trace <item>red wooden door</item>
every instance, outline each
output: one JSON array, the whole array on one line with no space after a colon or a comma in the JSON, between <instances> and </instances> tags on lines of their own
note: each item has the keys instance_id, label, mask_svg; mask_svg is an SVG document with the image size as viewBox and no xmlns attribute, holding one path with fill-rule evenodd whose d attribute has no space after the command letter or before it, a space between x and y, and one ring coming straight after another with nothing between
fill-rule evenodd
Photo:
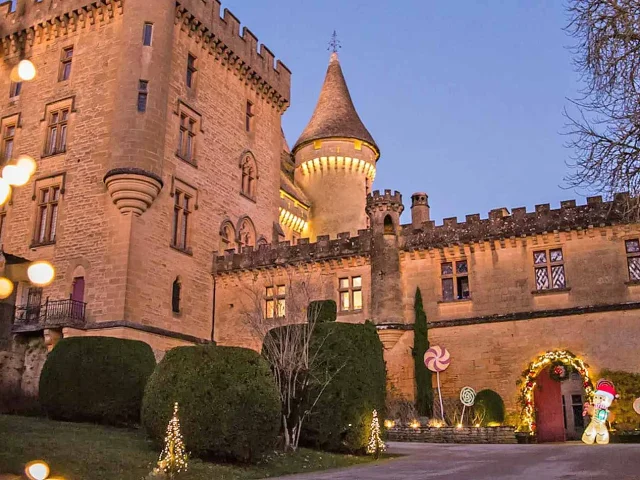
<instances>
[{"instance_id":1,"label":"red wooden door","mask_svg":"<svg viewBox=\"0 0 640 480\"><path fill-rule=\"evenodd\" d=\"M549 369L547 368L538 375L534 394L534 403L536 411L537 437L538 442L565 442L565 428L562 401L561 386L560 382L554 381L549 375Z\"/></svg>"}]
</instances>

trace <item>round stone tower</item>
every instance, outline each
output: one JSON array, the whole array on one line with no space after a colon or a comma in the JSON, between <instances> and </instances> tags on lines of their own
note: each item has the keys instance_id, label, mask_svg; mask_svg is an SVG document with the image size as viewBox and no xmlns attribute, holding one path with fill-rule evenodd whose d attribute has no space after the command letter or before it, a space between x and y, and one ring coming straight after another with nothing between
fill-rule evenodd
<instances>
[{"instance_id":1,"label":"round stone tower","mask_svg":"<svg viewBox=\"0 0 640 480\"><path fill-rule=\"evenodd\" d=\"M376 324L396 324L403 323L402 296L402 281L400 273L399 242L398 238L400 230L400 216L404 209L402 202L402 195L397 191L392 194L390 190L385 190L382 195L379 191L375 191L367 197L366 213L370 217L372 234L371 243L371 317Z\"/></svg>"},{"instance_id":2,"label":"round stone tower","mask_svg":"<svg viewBox=\"0 0 640 480\"><path fill-rule=\"evenodd\" d=\"M336 53L332 53L319 99L311 119L293 148L295 159L295 180L311 201L310 237L313 242L318 235L335 235L342 232L350 232L352 236L357 235L357 231L368 227L367 216L365 212L366 198L374 178L379 150L372 137L362 122L354 106Z\"/></svg>"}]
</instances>

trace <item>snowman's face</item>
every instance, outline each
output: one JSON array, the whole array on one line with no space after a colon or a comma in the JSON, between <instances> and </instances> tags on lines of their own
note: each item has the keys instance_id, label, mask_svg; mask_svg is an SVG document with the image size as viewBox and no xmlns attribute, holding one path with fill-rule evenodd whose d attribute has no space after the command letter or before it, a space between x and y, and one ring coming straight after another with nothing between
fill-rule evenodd
<instances>
[{"instance_id":1,"label":"snowman's face","mask_svg":"<svg viewBox=\"0 0 640 480\"><path fill-rule=\"evenodd\" d=\"M594 396L594 404L596 408L603 409L607 409L611 406L612 402L612 399L607 395L602 394L598 392L596 392Z\"/></svg>"}]
</instances>

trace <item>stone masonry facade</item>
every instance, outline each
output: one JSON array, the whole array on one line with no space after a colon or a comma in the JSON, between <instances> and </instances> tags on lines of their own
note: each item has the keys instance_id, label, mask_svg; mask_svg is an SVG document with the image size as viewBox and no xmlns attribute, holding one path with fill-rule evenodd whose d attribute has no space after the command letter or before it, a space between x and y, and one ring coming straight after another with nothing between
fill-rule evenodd
<instances>
[{"instance_id":1,"label":"stone masonry facade","mask_svg":"<svg viewBox=\"0 0 640 480\"><path fill-rule=\"evenodd\" d=\"M623 195L608 202L593 196L583 206L567 200L557 208L538 204L534 210L497 208L484 217L469 214L463 223L448 217L440 226L431 220L428 194L416 192L406 204L398 191L371 191L381 151L355 110L337 54L332 54L314 113L293 149L284 140L281 119L290 102L291 71L217 0L61 0L55 3L18 0L15 11L7 4L0 5L0 154L3 165L26 153L36 159L38 169L31 183L14 190L10 201L1 211L0 246L15 259L52 261L58 275L41 293L21 277L13 295L3 302L28 316L15 316L12 331L21 346L38 336L51 349L51 340L66 336L101 335L149 342L159 358L174 346L212 342L259 349L261 342L246 322L257 297L267 313L269 305L280 304L286 322L286 303L293 280L309 282L315 300L336 300L339 322L375 322L383 343L390 389L408 399L414 398L413 303L417 287L421 290L428 321L430 343L448 347L454 360L442 376L444 396L456 397L461 387L490 388L500 393L511 413L517 409L518 379L529 362L548 350L568 349L591 365L595 373L606 368L640 372L636 341L640 336L640 225L627 221L620 211ZM39 303L70 298L83 306L82 322L50 324ZM34 62L38 76L16 89L9 72L24 57ZM20 370L21 351L11 356L11 372ZM411 223L401 224L401 214L411 206Z\"/></svg>"}]
</instances>

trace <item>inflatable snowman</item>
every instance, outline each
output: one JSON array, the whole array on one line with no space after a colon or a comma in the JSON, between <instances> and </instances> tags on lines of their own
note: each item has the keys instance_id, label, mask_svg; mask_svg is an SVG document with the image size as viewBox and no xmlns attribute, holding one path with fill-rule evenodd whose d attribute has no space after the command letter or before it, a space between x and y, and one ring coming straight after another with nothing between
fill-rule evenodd
<instances>
[{"instance_id":1,"label":"inflatable snowman","mask_svg":"<svg viewBox=\"0 0 640 480\"><path fill-rule=\"evenodd\" d=\"M585 403L583 415L591 415L591 420L582 437L582 441L587 444L609 444L609 431L606 423L609 415L609 408L617 395L613 383L608 380L599 380L596 385L596 390L594 394L594 404Z\"/></svg>"}]
</instances>

